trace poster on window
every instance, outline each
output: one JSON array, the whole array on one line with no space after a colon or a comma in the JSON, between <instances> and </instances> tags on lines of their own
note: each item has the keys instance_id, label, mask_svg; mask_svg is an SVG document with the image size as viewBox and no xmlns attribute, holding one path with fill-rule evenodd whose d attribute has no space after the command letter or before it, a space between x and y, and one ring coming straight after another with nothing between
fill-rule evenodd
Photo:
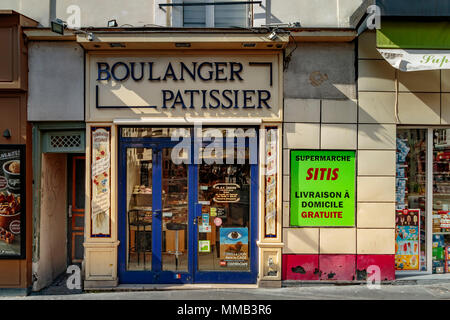
<instances>
[{"instance_id":1,"label":"poster on window","mask_svg":"<svg viewBox=\"0 0 450 320\"><path fill-rule=\"evenodd\" d=\"M248 266L248 228L220 228L220 260L228 266Z\"/></svg>"},{"instance_id":2,"label":"poster on window","mask_svg":"<svg viewBox=\"0 0 450 320\"><path fill-rule=\"evenodd\" d=\"M2 145L0 148L0 258L11 258L16 259L25 257L25 204L24 200L25 190L25 147L21 145Z\"/></svg>"},{"instance_id":3,"label":"poster on window","mask_svg":"<svg viewBox=\"0 0 450 320\"><path fill-rule=\"evenodd\" d=\"M265 155L266 159L265 190L265 237L276 237L276 231L277 193L277 129L273 128L266 131L266 153Z\"/></svg>"},{"instance_id":4,"label":"poster on window","mask_svg":"<svg viewBox=\"0 0 450 320\"><path fill-rule=\"evenodd\" d=\"M396 253L395 260L395 265L397 270L419 270L420 254L420 234L419 230L420 216L420 209L405 209L396 211L396 240L395 249Z\"/></svg>"},{"instance_id":5,"label":"poster on window","mask_svg":"<svg viewBox=\"0 0 450 320\"><path fill-rule=\"evenodd\" d=\"M91 237L110 237L110 151L110 127L93 127L91 136L92 140L91 169Z\"/></svg>"}]
</instances>

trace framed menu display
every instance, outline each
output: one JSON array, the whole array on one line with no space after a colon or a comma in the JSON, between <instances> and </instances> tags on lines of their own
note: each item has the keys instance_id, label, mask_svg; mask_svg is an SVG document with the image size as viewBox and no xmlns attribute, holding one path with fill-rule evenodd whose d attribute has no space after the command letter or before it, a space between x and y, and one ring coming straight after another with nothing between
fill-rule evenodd
<instances>
[{"instance_id":1,"label":"framed menu display","mask_svg":"<svg viewBox=\"0 0 450 320\"><path fill-rule=\"evenodd\" d=\"M25 145L0 145L0 259L21 259L25 258L25 244L26 240L25 225L25 217L26 219L25 206Z\"/></svg>"}]
</instances>

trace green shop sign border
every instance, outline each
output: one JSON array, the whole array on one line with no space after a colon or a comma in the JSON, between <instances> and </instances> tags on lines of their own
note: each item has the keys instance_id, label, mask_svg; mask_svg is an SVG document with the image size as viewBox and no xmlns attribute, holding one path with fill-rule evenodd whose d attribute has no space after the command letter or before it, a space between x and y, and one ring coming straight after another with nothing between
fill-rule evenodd
<instances>
[{"instance_id":1,"label":"green shop sign border","mask_svg":"<svg viewBox=\"0 0 450 320\"><path fill-rule=\"evenodd\" d=\"M350 227L355 225L355 217L356 151L352 150L291 150L290 155L290 226L324 227L335 226L342 227Z\"/></svg>"}]
</instances>

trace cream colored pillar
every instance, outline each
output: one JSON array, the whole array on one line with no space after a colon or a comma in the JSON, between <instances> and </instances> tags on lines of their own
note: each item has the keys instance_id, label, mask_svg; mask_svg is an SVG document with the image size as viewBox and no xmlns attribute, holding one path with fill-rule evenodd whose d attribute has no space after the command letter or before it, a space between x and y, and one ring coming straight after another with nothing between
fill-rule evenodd
<instances>
[{"instance_id":1,"label":"cream colored pillar","mask_svg":"<svg viewBox=\"0 0 450 320\"><path fill-rule=\"evenodd\" d=\"M259 209L259 231L260 237L258 242L259 252L259 272L258 285L262 287L281 287L281 266L282 264L281 253L283 245L281 232L282 222L282 195L281 191L282 179L282 139L281 123L266 123L261 127L260 140L260 172L259 195L260 202Z\"/></svg>"},{"instance_id":2,"label":"cream colored pillar","mask_svg":"<svg viewBox=\"0 0 450 320\"><path fill-rule=\"evenodd\" d=\"M117 255L119 242L117 232L117 174L116 151L117 139L117 128L111 123L88 123L86 130L86 203L85 226L85 240L84 245L85 251L84 264L84 288L89 289L111 287L117 286L118 282L117 269Z\"/></svg>"}]
</instances>

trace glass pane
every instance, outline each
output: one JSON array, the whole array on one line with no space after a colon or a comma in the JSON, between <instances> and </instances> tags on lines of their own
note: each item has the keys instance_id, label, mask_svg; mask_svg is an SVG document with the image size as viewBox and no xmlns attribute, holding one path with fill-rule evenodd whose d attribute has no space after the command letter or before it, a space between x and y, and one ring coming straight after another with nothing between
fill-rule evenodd
<instances>
[{"instance_id":1,"label":"glass pane","mask_svg":"<svg viewBox=\"0 0 450 320\"><path fill-rule=\"evenodd\" d=\"M432 242L432 273L439 273L450 272L449 265L445 266L445 263L449 264L450 228L450 139L450 129L434 129L433 154L433 214L432 227L433 233ZM447 255L444 253L447 249Z\"/></svg>"},{"instance_id":2,"label":"glass pane","mask_svg":"<svg viewBox=\"0 0 450 320\"><path fill-rule=\"evenodd\" d=\"M180 137L190 137L190 130L187 128L160 128L138 127L132 128L122 128L121 133L122 137L128 138L147 137L151 137L156 138L165 137L169 138L173 136Z\"/></svg>"},{"instance_id":3,"label":"glass pane","mask_svg":"<svg viewBox=\"0 0 450 320\"><path fill-rule=\"evenodd\" d=\"M186 27L206 27L206 6L184 6L183 9L183 26ZM193 3L204 2L204 0L193 0L195 1L189 0L185 0L184 3Z\"/></svg>"},{"instance_id":4,"label":"glass pane","mask_svg":"<svg viewBox=\"0 0 450 320\"><path fill-rule=\"evenodd\" d=\"M151 270L152 244L152 162L153 156L152 149L142 148L127 148L127 215L128 247L127 253L128 255L128 261L127 270Z\"/></svg>"},{"instance_id":5,"label":"glass pane","mask_svg":"<svg viewBox=\"0 0 450 320\"><path fill-rule=\"evenodd\" d=\"M245 154L245 163L237 162L238 148L234 146L234 160L222 158L223 164L211 163L206 159L208 152L204 154L203 162L199 167L199 201L202 205L202 216L197 223L198 237L198 269L202 271L249 271L251 254L249 246L250 230L250 188L251 180L248 147L245 147L245 152L239 152L239 155ZM202 148L202 154L206 150ZM219 153L216 153L216 160Z\"/></svg>"},{"instance_id":6,"label":"glass pane","mask_svg":"<svg viewBox=\"0 0 450 320\"><path fill-rule=\"evenodd\" d=\"M235 5L218 5L214 6L214 27L247 27L247 14L248 10L246 4L237 4ZM231 0L227 2L232 2L235 0Z\"/></svg>"},{"instance_id":7,"label":"glass pane","mask_svg":"<svg viewBox=\"0 0 450 320\"><path fill-rule=\"evenodd\" d=\"M396 270L426 270L426 203L425 199L426 193L426 161L427 129L398 129L397 134L396 181L396 252Z\"/></svg>"},{"instance_id":8,"label":"glass pane","mask_svg":"<svg viewBox=\"0 0 450 320\"><path fill-rule=\"evenodd\" d=\"M188 172L186 164L175 164L171 159L172 148L166 148L162 150L162 186L163 208L162 216L163 234L162 263L162 270L169 271L188 271L188 234L187 230L188 218Z\"/></svg>"}]
</instances>

